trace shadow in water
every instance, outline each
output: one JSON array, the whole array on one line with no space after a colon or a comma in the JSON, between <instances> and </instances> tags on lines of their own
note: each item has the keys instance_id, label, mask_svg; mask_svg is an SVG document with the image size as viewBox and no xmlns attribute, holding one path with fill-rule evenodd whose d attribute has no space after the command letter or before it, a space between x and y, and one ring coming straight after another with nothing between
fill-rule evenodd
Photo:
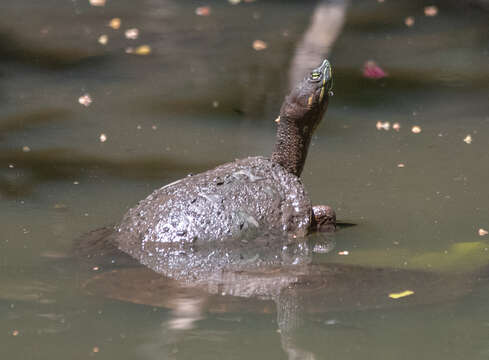
<instances>
[{"instance_id":1,"label":"shadow in water","mask_svg":"<svg viewBox=\"0 0 489 360\"><path fill-rule=\"evenodd\" d=\"M8 136L10 132L28 130L29 128L49 123L63 121L61 120L66 120L71 116L72 111L60 108L43 108L35 111L8 116L0 119L0 138Z\"/></svg>"},{"instance_id":2,"label":"shadow in water","mask_svg":"<svg viewBox=\"0 0 489 360\"><path fill-rule=\"evenodd\" d=\"M97 54L91 52L87 52L79 48L51 48L36 44L27 43L18 37L5 30L0 30L0 57L4 62L8 61L51 70L57 70L79 66L90 66L104 61L108 59L109 55Z\"/></svg>"},{"instance_id":3,"label":"shadow in water","mask_svg":"<svg viewBox=\"0 0 489 360\"><path fill-rule=\"evenodd\" d=\"M243 243L214 243L201 246L190 245L173 254L175 262L169 261L169 265L159 273L140 265L133 259L117 250L113 245L115 233L110 229L103 229L89 234L78 242L76 254L83 260L83 266L90 269L94 266L103 271L87 277L82 286L84 293L128 302L172 309L172 318L164 323L165 335L158 346L165 351L183 339L185 333L195 327L197 321L205 318L207 313L252 313L267 314L276 313L282 347L290 359L320 359L319 354L315 354L299 345L297 335L310 318L337 311L350 311L432 304L452 301L471 291L475 284L481 281L486 271L470 274L444 273L342 264L322 263L316 260L316 249L324 249L324 244L331 244L332 238L321 233L299 240L288 239L282 235L269 234ZM228 266L215 266L224 255L237 260ZM178 280L164 275L179 273ZM182 257L189 260L182 266Z\"/></svg>"},{"instance_id":4,"label":"shadow in water","mask_svg":"<svg viewBox=\"0 0 489 360\"><path fill-rule=\"evenodd\" d=\"M0 193L6 196L16 197L30 194L39 183L55 180L77 180L88 175L98 174L106 174L120 178L145 179L166 178L170 175L176 173L181 174L191 170L200 172L218 165L214 162L191 164L169 158L157 156L150 156L127 160L120 160L110 159L99 156L84 154L71 148L52 148L43 150L26 152L19 150L5 150L0 153L0 167L4 169L0 174Z\"/></svg>"}]
</instances>

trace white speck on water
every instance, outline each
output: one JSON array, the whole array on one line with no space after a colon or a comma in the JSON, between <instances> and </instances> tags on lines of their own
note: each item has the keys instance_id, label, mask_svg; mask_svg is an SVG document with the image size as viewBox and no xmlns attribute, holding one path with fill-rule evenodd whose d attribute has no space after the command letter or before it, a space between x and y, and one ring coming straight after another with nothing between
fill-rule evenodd
<instances>
[{"instance_id":1,"label":"white speck on water","mask_svg":"<svg viewBox=\"0 0 489 360\"><path fill-rule=\"evenodd\" d=\"M104 34L102 35L98 38L98 42L102 45L106 45L108 42L108 36Z\"/></svg>"},{"instance_id":2,"label":"white speck on water","mask_svg":"<svg viewBox=\"0 0 489 360\"><path fill-rule=\"evenodd\" d=\"M105 6L106 2L106 0L89 0L90 5L93 6L98 7Z\"/></svg>"},{"instance_id":3,"label":"white speck on water","mask_svg":"<svg viewBox=\"0 0 489 360\"><path fill-rule=\"evenodd\" d=\"M107 138L106 134L102 133L103 134L100 134L99 138L101 143L106 142Z\"/></svg>"},{"instance_id":4,"label":"white speck on water","mask_svg":"<svg viewBox=\"0 0 489 360\"><path fill-rule=\"evenodd\" d=\"M378 130L383 130L388 131L390 128L390 122L384 122L378 121L376 124L377 131Z\"/></svg>"},{"instance_id":5,"label":"white speck on water","mask_svg":"<svg viewBox=\"0 0 489 360\"><path fill-rule=\"evenodd\" d=\"M413 126L411 130L414 134L418 134L422 131L421 128L422 127L417 126Z\"/></svg>"},{"instance_id":6,"label":"white speck on water","mask_svg":"<svg viewBox=\"0 0 489 360\"><path fill-rule=\"evenodd\" d=\"M139 30L136 28L130 28L132 29L127 29L125 32L125 37L128 39L134 40L138 38L139 36Z\"/></svg>"},{"instance_id":7,"label":"white speck on water","mask_svg":"<svg viewBox=\"0 0 489 360\"><path fill-rule=\"evenodd\" d=\"M438 8L435 6L427 6L424 8L424 12L425 16L432 17L437 15L438 13Z\"/></svg>"},{"instance_id":8,"label":"white speck on water","mask_svg":"<svg viewBox=\"0 0 489 360\"><path fill-rule=\"evenodd\" d=\"M86 107L90 106L92 102L92 100L91 96L87 93L79 97L78 102L82 105Z\"/></svg>"},{"instance_id":9,"label":"white speck on water","mask_svg":"<svg viewBox=\"0 0 489 360\"><path fill-rule=\"evenodd\" d=\"M407 16L409 17L405 18L405 22L404 20L406 26L411 27L414 25L415 21L414 17L412 16Z\"/></svg>"}]
</instances>

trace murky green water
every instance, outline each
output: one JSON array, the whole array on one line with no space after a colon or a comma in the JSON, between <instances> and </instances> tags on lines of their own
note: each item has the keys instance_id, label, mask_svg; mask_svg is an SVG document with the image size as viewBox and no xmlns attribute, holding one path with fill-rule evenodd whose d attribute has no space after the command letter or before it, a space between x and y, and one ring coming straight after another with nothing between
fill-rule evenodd
<instances>
[{"instance_id":1,"label":"murky green water","mask_svg":"<svg viewBox=\"0 0 489 360\"><path fill-rule=\"evenodd\" d=\"M275 118L292 76L294 53L312 24L311 17L318 3L306 1L284 2L260 0L232 5L226 1L107 1L106 7L93 7L85 0L20 1L1 3L0 50L0 222L0 358L5 359L286 359L274 314L238 312L208 315L187 332L170 330L171 310L82 295L72 260L66 257L75 238L88 231L118 221L125 211L153 189L181 177L239 157L272 152ZM337 209L339 219L359 224L335 234L337 247L324 261L344 261L337 251L374 254L370 260L406 267L405 258L388 254L443 252L458 242L488 241L477 234L480 228L489 229L489 159L487 143L489 136L489 49L487 12L443 1L431 2L355 0L343 15L345 22L328 55L335 68L335 93L324 122L318 130L302 177L315 203L327 203ZM317 359L486 359L489 353L489 285L482 283L471 293L456 301L399 309L331 312L312 317L297 331L295 343ZM375 60L390 76L377 80L363 78L361 69L367 60ZM149 45L152 53L145 56L126 54L127 48ZM124 30L138 27L140 34L137 40L125 39ZM210 16L195 16L195 7L210 5ZM252 48L253 40L264 40L269 47L259 52ZM437 16L424 16L424 7L435 4L438 8ZM87 108L78 103L78 97L88 93L93 101ZM115 16L121 19L120 30L106 26ZM376 130L377 121L391 123L390 131ZM103 33L109 37L106 46L97 42ZM415 18L413 26L405 26L407 16ZM419 135L411 132L413 125L421 128ZM393 123L400 123L400 131L392 130ZM470 134L472 143L463 142Z\"/></svg>"}]
</instances>

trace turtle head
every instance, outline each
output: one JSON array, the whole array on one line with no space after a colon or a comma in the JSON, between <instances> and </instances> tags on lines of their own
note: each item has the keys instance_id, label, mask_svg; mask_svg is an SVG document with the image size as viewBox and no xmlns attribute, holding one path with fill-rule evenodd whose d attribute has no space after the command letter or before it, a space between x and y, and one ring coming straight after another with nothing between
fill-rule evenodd
<instances>
[{"instance_id":1,"label":"turtle head","mask_svg":"<svg viewBox=\"0 0 489 360\"><path fill-rule=\"evenodd\" d=\"M277 131L277 139L274 151L271 158L273 162L277 163L296 176L300 176L307 156L308 149L312 135L319 124L328 106L329 98L332 94L332 87L333 83L331 66L328 60L324 60L320 66L312 70L291 92L286 98L281 108L279 117L275 120L278 124Z\"/></svg>"},{"instance_id":2,"label":"turtle head","mask_svg":"<svg viewBox=\"0 0 489 360\"><path fill-rule=\"evenodd\" d=\"M313 132L322 119L327 107L329 98L332 94L333 79L332 76L332 69L329 61L325 59L320 66L314 69L294 88L286 99L282 106L280 116L296 122L301 127L304 132Z\"/></svg>"}]
</instances>

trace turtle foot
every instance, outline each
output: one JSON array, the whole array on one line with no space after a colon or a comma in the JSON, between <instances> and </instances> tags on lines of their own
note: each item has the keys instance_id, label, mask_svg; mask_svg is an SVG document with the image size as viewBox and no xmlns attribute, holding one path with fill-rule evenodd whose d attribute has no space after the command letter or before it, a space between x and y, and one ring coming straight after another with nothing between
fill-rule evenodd
<instances>
[{"instance_id":1,"label":"turtle foot","mask_svg":"<svg viewBox=\"0 0 489 360\"><path fill-rule=\"evenodd\" d=\"M324 205L317 205L313 207L313 214L312 225L311 230L321 232L334 232L336 229L336 214L334 210L330 206Z\"/></svg>"}]
</instances>

